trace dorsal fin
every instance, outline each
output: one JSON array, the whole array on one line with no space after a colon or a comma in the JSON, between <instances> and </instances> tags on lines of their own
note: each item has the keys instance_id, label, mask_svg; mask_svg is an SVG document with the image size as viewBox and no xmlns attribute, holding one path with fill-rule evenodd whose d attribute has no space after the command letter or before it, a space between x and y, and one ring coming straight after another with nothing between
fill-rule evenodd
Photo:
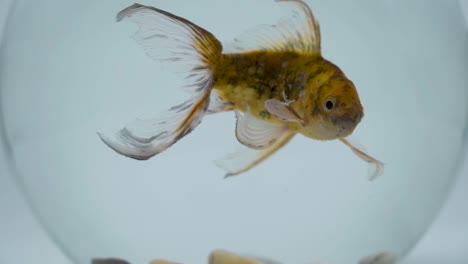
<instances>
[{"instance_id":1,"label":"dorsal fin","mask_svg":"<svg viewBox=\"0 0 468 264\"><path fill-rule=\"evenodd\" d=\"M284 3L288 4L290 8L289 15L281 19L275 25L261 25L249 30L233 40L233 42L225 46L228 53L236 53L257 50L263 50L286 51L310 54L320 54L320 32L319 25L311 10L305 2L301 0L276 0L276 2Z\"/></svg>"}]
</instances>

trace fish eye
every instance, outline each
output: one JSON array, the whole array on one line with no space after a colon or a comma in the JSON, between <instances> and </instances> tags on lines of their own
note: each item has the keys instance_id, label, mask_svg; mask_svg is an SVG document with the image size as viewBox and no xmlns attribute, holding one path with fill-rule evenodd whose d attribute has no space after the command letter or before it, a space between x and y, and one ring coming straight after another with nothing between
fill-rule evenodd
<instances>
[{"instance_id":1,"label":"fish eye","mask_svg":"<svg viewBox=\"0 0 468 264\"><path fill-rule=\"evenodd\" d=\"M336 100L334 96L329 96L325 98L323 106L324 110L328 112L329 111L333 110L335 106L336 102Z\"/></svg>"}]
</instances>

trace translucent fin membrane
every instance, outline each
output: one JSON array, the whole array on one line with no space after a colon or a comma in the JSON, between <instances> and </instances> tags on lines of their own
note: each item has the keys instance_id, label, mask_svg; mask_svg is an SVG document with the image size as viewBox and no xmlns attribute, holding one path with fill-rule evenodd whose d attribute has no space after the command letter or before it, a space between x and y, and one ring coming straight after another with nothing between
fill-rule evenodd
<instances>
[{"instance_id":1,"label":"translucent fin membrane","mask_svg":"<svg viewBox=\"0 0 468 264\"><path fill-rule=\"evenodd\" d=\"M117 21L129 20L139 26L138 30L133 36L137 43L143 46L149 56L154 59L175 62L181 62L184 66L189 66L186 77L191 84L185 87L190 94L190 98L182 103L170 108L167 112L160 114L157 118L148 120L137 120L129 124L119 131L112 138L99 134L104 143L120 154L136 159L144 160L162 152L194 129L201 121L208 108L211 88L213 80L212 76L213 70L222 52L222 47L219 41L210 33L187 20L156 8L135 4L119 12L117 16Z\"/></svg>"},{"instance_id":2,"label":"translucent fin membrane","mask_svg":"<svg viewBox=\"0 0 468 264\"><path fill-rule=\"evenodd\" d=\"M229 154L225 157L214 162L218 165L218 166L226 171L225 177L234 176L247 171L254 167L269 157L282 147L288 143L296 133L292 131L287 131L280 136L273 144L266 148L262 149L253 149L242 145L233 153Z\"/></svg>"},{"instance_id":3,"label":"translucent fin membrane","mask_svg":"<svg viewBox=\"0 0 468 264\"><path fill-rule=\"evenodd\" d=\"M344 138L340 138L340 142L341 141L349 147L350 147L353 152L360 158L365 161L368 162L369 166L368 172L369 178L370 182L371 181L382 175L384 172L384 163L372 157L364 152L363 150L359 149L350 143L348 140Z\"/></svg>"},{"instance_id":4,"label":"translucent fin membrane","mask_svg":"<svg viewBox=\"0 0 468 264\"><path fill-rule=\"evenodd\" d=\"M275 99L270 99L265 101L264 105L266 110L275 117L280 120L290 122L297 122L302 123L303 121L302 119L288 104Z\"/></svg>"},{"instance_id":5,"label":"translucent fin membrane","mask_svg":"<svg viewBox=\"0 0 468 264\"><path fill-rule=\"evenodd\" d=\"M135 159L144 160L149 158L165 150L175 143L181 138L191 132L201 121L206 111L209 102L208 95L204 97L200 98L195 97L175 107L171 108L165 113L161 114L159 118L147 120L136 120L126 126L117 133L114 138L110 138L98 133L103 142L118 153Z\"/></svg>"},{"instance_id":6,"label":"translucent fin membrane","mask_svg":"<svg viewBox=\"0 0 468 264\"><path fill-rule=\"evenodd\" d=\"M199 72L208 69L212 69L221 54L222 46L220 42L209 32L189 21L183 18L154 7L145 6L138 4L134 4L119 12L117 16L117 21L123 21L128 20L138 25L139 29L133 34L132 38L143 47L149 57L155 60L175 63L184 68L188 78L192 77L199 78Z\"/></svg>"},{"instance_id":7,"label":"translucent fin membrane","mask_svg":"<svg viewBox=\"0 0 468 264\"><path fill-rule=\"evenodd\" d=\"M320 54L320 32L319 25L312 12L305 2L298 0L277 0L277 2L285 3L289 4L291 8L289 14L274 25L261 25L246 32L240 36L235 38L233 42L228 44L228 52L233 53L256 50L263 50L286 51L311 54Z\"/></svg>"},{"instance_id":8,"label":"translucent fin membrane","mask_svg":"<svg viewBox=\"0 0 468 264\"><path fill-rule=\"evenodd\" d=\"M216 90L212 90L210 96L210 103L208 109L208 113L213 114L211 113L216 113L228 111L233 110L233 104L229 102L227 102L220 96Z\"/></svg>"},{"instance_id":9,"label":"translucent fin membrane","mask_svg":"<svg viewBox=\"0 0 468 264\"><path fill-rule=\"evenodd\" d=\"M276 142L283 134L287 132L288 129L287 125L268 122L259 119L252 115L249 111L241 112L236 110L235 112L237 120L236 127L236 136L239 142L248 147L256 149L261 149L266 148L270 146Z\"/></svg>"}]
</instances>

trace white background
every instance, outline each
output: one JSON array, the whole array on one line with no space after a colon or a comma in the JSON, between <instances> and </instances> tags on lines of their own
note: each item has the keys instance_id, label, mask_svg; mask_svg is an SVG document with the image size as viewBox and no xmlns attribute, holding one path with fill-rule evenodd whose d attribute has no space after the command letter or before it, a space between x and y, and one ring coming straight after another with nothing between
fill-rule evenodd
<instances>
[{"instance_id":1,"label":"white background","mask_svg":"<svg viewBox=\"0 0 468 264\"><path fill-rule=\"evenodd\" d=\"M23 199L16 189L11 179L7 173L5 161L0 155L0 264L44 263L53 264L69 264L69 262L52 243L32 216ZM460 170L460 175L446 204L439 216L429 231L403 263L408 264L468 264L468 156L465 152L464 162ZM11 0L0 0L0 32L2 31L6 17L7 10ZM468 0L460 0L463 9L468 22Z\"/></svg>"}]
</instances>

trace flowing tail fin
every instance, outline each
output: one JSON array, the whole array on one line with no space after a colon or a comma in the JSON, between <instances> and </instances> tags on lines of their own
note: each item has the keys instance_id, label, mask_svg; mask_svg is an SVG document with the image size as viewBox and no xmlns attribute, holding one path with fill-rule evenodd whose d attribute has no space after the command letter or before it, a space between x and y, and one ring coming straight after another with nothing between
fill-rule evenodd
<instances>
[{"instance_id":1,"label":"flowing tail fin","mask_svg":"<svg viewBox=\"0 0 468 264\"><path fill-rule=\"evenodd\" d=\"M152 7L135 4L119 12L116 21L129 20L138 25L139 29L133 36L137 43L144 47L148 56L156 60L178 63L188 67L187 79L192 83L185 89L191 93L190 99L180 104L170 108L167 112L162 114L157 118L149 120L136 120L117 132L114 137L107 137L100 133L98 134L104 143L117 152L128 157L141 160L145 160L165 150L190 132L200 123L208 108L213 81L213 74L222 52L222 45L211 33L189 21L165 11Z\"/></svg>"}]
</instances>

